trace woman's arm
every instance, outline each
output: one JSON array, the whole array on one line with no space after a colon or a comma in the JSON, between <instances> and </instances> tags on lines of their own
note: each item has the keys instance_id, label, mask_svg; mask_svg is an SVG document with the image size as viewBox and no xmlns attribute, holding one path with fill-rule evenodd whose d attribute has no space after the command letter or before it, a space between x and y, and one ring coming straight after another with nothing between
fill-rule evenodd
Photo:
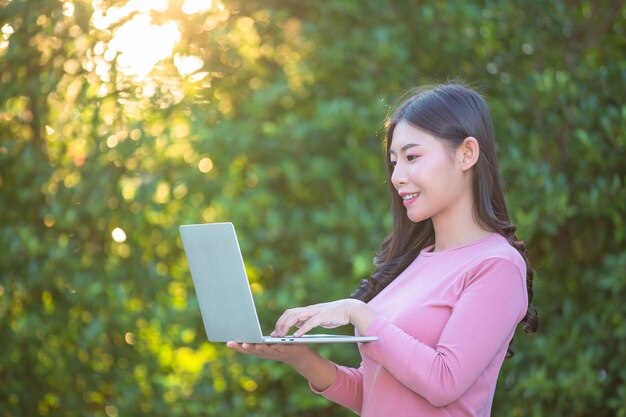
<instances>
[{"instance_id":1,"label":"woman's arm","mask_svg":"<svg viewBox=\"0 0 626 417\"><path fill-rule=\"evenodd\" d=\"M385 319L369 306L357 300L350 299L287 310L276 324L275 335L284 336L293 325L299 328L293 335L300 336L316 326L331 328L350 323L354 324L360 334L379 337L380 341L364 344L361 348L363 353L386 368L392 375L408 388L421 395L435 406L444 406L458 399L477 379L510 339L517 324L523 316L527 303L525 288L525 274L511 261L498 258L485 261L469 281L453 311L436 347L431 348ZM421 319L416 316L416 324ZM424 321L423 326L430 325Z\"/></svg>"},{"instance_id":2,"label":"woman's arm","mask_svg":"<svg viewBox=\"0 0 626 417\"><path fill-rule=\"evenodd\" d=\"M459 399L474 383L501 351L506 349L516 326L526 311L527 301L525 289L525 275L513 262L503 259L491 259L484 262L469 280L458 301L453 307L451 315L435 347L431 348L381 316L373 321L368 328L369 334L380 337L380 342L364 344L361 349L362 354L379 363L404 385L425 398L434 406L445 406ZM417 326L428 326L428 322L421 322L419 317L415 317Z\"/></svg>"},{"instance_id":3,"label":"woman's arm","mask_svg":"<svg viewBox=\"0 0 626 417\"><path fill-rule=\"evenodd\" d=\"M357 369L345 367L339 367L310 349L306 345L258 344L239 344L233 341L228 341L227 346L241 353L255 356L265 359L280 361L291 366L308 381L311 388L318 394L322 394L331 400L350 409L359 414L362 406L362 392L363 378L362 369Z\"/></svg>"},{"instance_id":4,"label":"woman's arm","mask_svg":"<svg viewBox=\"0 0 626 417\"><path fill-rule=\"evenodd\" d=\"M328 389L335 380L337 375L337 369L334 363L324 358L314 351L303 345L267 344L253 344L247 343L239 344L233 341L228 341L227 346L241 353L252 355L265 359L273 360L282 362L290 366L306 379L316 390L321 391Z\"/></svg>"},{"instance_id":5,"label":"woman's arm","mask_svg":"<svg viewBox=\"0 0 626 417\"><path fill-rule=\"evenodd\" d=\"M362 406L363 370L339 366L319 355L305 345L261 344L239 344L229 340L227 346L245 354L254 355L265 359L281 361L291 366L308 381L312 389L316 392L322 394L333 401L350 409L359 414ZM300 328L293 335L301 336L313 327L320 326L330 328L350 323L354 324L358 331L364 335L368 325L377 316L376 312L361 301L348 299L306 307L287 310L277 323L273 336L285 335L293 325Z\"/></svg>"}]
</instances>

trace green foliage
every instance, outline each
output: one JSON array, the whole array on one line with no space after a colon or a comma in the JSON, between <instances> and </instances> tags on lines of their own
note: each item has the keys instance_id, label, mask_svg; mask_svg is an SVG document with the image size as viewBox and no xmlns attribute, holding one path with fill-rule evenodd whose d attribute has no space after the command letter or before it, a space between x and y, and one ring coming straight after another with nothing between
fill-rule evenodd
<instances>
[{"instance_id":1,"label":"green foliage","mask_svg":"<svg viewBox=\"0 0 626 417\"><path fill-rule=\"evenodd\" d=\"M123 70L124 53L114 50L112 38L134 15L102 25L94 17L94 7L120 8L126 1L11 0L0 6L0 405L2 416L89 415L341 416L351 413L311 393L299 376L284 366L232 354L224 346L207 344L177 230L179 224L232 220L237 226L264 329L268 329L284 308L347 296L372 269L370 261L390 225L381 141L383 117L402 91L413 86L458 77L482 88L490 103L513 220L528 245L536 274L535 301L542 319L538 335L515 337L515 355L503 368L492 414L502 416L626 416L626 311L625 307L626 119L626 10L622 2L555 1L551 2L383 2L346 0L323 3L277 0L213 3L213 8L186 15L183 0L170 0L168 8L150 11L154 24L176 23L180 35L170 56L161 60L143 80ZM339 363L359 365L355 347L323 346L320 351ZM189 73L180 70L175 55L200 57L202 65Z\"/></svg>"}]
</instances>

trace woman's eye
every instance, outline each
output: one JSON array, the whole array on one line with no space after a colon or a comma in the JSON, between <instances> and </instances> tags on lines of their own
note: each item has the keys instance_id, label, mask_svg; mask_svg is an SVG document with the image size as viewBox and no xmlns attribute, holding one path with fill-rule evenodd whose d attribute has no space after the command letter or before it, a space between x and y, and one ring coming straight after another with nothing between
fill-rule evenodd
<instances>
[{"instance_id":1,"label":"woman's eye","mask_svg":"<svg viewBox=\"0 0 626 417\"><path fill-rule=\"evenodd\" d=\"M416 155L407 155L406 157L408 161L412 161L417 159L420 156Z\"/></svg>"},{"instance_id":2,"label":"woman's eye","mask_svg":"<svg viewBox=\"0 0 626 417\"><path fill-rule=\"evenodd\" d=\"M389 161L389 165L391 168L395 168L395 167L397 163L397 161Z\"/></svg>"}]
</instances>

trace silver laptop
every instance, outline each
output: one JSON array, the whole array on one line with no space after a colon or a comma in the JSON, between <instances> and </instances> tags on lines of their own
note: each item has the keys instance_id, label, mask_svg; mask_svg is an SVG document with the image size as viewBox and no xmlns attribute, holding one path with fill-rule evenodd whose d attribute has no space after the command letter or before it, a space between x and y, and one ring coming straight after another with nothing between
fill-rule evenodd
<instances>
[{"instance_id":1,"label":"silver laptop","mask_svg":"<svg viewBox=\"0 0 626 417\"><path fill-rule=\"evenodd\" d=\"M226 342L232 340L238 342L275 344L273 343L348 343L376 341L377 337L360 337L354 336L309 334L298 337L289 336L281 337L263 336L261 330L233 223L215 223L211 224L183 225L179 228L208 340L214 342Z\"/></svg>"}]
</instances>

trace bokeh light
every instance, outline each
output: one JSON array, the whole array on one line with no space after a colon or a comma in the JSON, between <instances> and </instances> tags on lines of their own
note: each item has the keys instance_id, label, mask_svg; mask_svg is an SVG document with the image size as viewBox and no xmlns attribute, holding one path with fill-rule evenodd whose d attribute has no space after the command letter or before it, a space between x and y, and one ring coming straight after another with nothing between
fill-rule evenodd
<instances>
[{"instance_id":1,"label":"bokeh light","mask_svg":"<svg viewBox=\"0 0 626 417\"><path fill-rule=\"evenodd\" d=\"M134 345L135 343L135 335L131 332L127 332L124 337L125 341L130 345Z\"/></svg>"},{"instance_id":2,"label":"bokeh light","mask_svg":"<svg viewBox=\"0 0 626 417\"><path fill-rule=\"evenodd\" d=\"M127 238L126 234L123 229L119 228L115 228L112 232L112 237L114 241L120 243L125 242L126 238Z\"/></svg>"},{"instance_id":3,"label":"bokeh light","mask_svg":"<svg viewBox=\"0 0 626 417\"><path fill-rule=\"evenodd\" d=\"M207 157L201 159L198 165L198 169L203 173L207 173L211 171L213 167L213 163L211 159Z\"/></svg>"}]
</instances>

